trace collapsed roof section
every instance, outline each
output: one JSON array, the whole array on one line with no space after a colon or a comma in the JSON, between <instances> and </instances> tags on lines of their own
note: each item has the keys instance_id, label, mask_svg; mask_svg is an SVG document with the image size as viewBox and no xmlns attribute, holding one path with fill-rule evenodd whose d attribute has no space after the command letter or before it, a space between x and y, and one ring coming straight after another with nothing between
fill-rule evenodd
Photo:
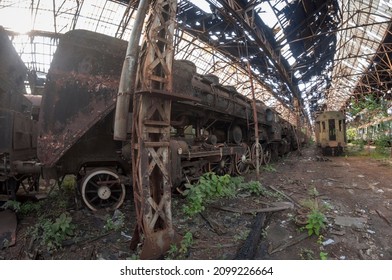
<instances>
[{"instance_id":1,"label":"collapsed roof section","mask_svg":"<svg viewBox=\"0 0 392 280\"><path fill-rule=\"evenodd\" d=\"M336 31L341 20L339 8L339 4L337 0L308 0L296 1L278 0L271 7L277 16L282 30L277 34L276 39L282 50L287 53L286 58L292 61L291 66L291 74L297 79L298 85L301 88L303 97L308 105L311 112L315 112L320 110L320 104L324 97L324 89L331 86L331 80L333 59L336 48L337 40Z\"/></svg>"},{"instance_id":2,"label":"collapsed roof section","mask_svg":"<svg viewBox=\"0 0 392 280\"><path fill-rule=\"evenodd\" d=\"M210 3L212 12L207 14L197 6L187 1L181 1L179 6L178 17L179 27L194 37L209 45L217 51L229 57L233 62L245 69L248 60L257 80L272 91L275 98L287 106L293 109L293 94L297 96L299 92L288 71L289 66L286 60L282 58L280 52L276 52L277 47L274 43L272 30L264 24L257 12L259 9L260 1L207 1Z\"/></svg>"},{"instance_id":3,"label":"collapsed roof section","mask_svg":"<svg viewBox=\"0 0 392 280\"><path fill-rule=\"evenodd\" d=\"M333 110L345 109L351 96L360 96L370 94L387 97L391 95L390 78L391 61L390 56L392 42L390 24L392 16L392 3L388 0L193 0L178 0L178 26L176 44L176 59L191 59L203 74L208 72L219 75L221 82L235 86L243 94L250 95L249 74L246 66L249 60L256 87L255 92L258 98L269 105L275 107L285 118L294 114L294 98L299 100L304 118L309 111L313 117L316 112L324 109ZM22 53L22 58L30 68L45 72L49 66L51 56L55 50L60 35L72 29L85 29L127 40L131 31L138 0L99 0L95 1L83 0L40 1L20 0L2 0L0 4L0 25L23 21L28 28L28 35L18 36L14 33L14 45L18 45ZM271 13L275 15L274 20L270 18ZM7 19L6 15L14 15ZM19 32L23 30L9 30Z\"/></svg>"}]
</instances>

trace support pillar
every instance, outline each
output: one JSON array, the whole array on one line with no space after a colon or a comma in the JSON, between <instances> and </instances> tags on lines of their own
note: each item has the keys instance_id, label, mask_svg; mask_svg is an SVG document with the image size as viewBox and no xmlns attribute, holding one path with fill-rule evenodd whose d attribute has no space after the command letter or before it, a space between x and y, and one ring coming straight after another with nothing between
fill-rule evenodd
<instances>
[{"instance_id":1,"label":"support pillar","mask_svg":"<svg viewBox=\"0 0 392 280\"><path fill-rule=\"evenodd\" d=\"M141 241L143 245L140 257L144 259L151 259L158 258L167 251L175 240L175 235L172 224L171 201L171 184L169 158L171 103L170 95L172 91L172 68L174 53L173 42L177 4L177 0L156 0L151 3L150 13L146 25L146 29L140 53L139 66L136 81L136 90L133 101L133 117L132 140L133 153L132 158L134 196L138 225L130 246L134 246Z\"/></svg>"}]
</instances>

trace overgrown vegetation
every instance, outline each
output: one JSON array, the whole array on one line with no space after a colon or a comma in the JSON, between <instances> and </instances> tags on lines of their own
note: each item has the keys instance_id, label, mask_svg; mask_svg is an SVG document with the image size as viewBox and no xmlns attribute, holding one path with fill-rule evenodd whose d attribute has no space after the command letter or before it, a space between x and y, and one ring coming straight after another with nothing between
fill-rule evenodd
<instances>
[{"instance_id":1,"label":"overgrown vegetation","mask_svg":"<svg viewBox=\"0 0 392 280\"><path fill-rule=\"evenodd\" d=\"M267 165L263 166L263 170L267 172L275 172L277 171L275 167L274 166L270 164L265 164Z\"/></svg>"},{"instance_id":2,"label":"overgrown vegetation","mask_svg":"<svg viewBox=\"0 0 392 280\"><path fill-rule=\"evenodd\" d=\"M351 144L347 146L346 150L346 154L347 156L351 156L368 157L375 159L381 159L381 160L390 158L390 149L392 148L387 145L388 141L390 141L388 137L380 136L382 137L377 138L374 144L375 145L367 145L364 141L360 140L356 140L351 143Z\"/></svg>"},{"instance_id":3,"label":"overgrown vegetation","mask_svg":"<svg viewBox=\"0 0 392 280\"><path fill-rule=\"evenodd\" d=\"M124 227L125 223L125 215L121 212L119 210L115 210L115 211L112 217L108 215L106 215L106 222L104 228L106 231L110 231L112 230L117 231Z\"/></svg>"},{"instance_id":4,"label":"overgrown vegetation","mask_svg":"<svg viewBox=\"0 0 392 280\"><path fill-rule=\"evenodd\" d=\"M329 209L328 205L321 203L318 198L319 194L318 190L314 186L308 190L309 198L301 201L301 205L306 209L304 210L308 212L307 217L306 224L303 228L307 230L309 236L314 234L319 236L322 230L325 229L327 221L324 212Z\"/></svg>"},{"instance_id":5,"label":"overgrown vegetation","mask_svg":"<svg viewBox=\"0 0 392 280\"><path fill-rule=\"evenodd\" d=\"M388 109L391 105L391 102L379 96L368 94L370 95L365 95L359 98L352 98L349 106L348 113L355 120L354 123L358 122L360 124L368 124L368 127L362 127L361 132L364 135L358 136L357 133L357 128L352 127L347 129L347 141L354 145L348 148L348 154L352 156L369 156L378 159L382 159L390 156L391 136L389 135L390 123L381 121L388 116ZM371 148L370 145L375 147L375 149ZM381 120L378 123L377 120Z\"/></svg>"},{"instance_id":6,"label":"overgrown vegetation","mask_svg":"<svg viewBox=\"0 0 392 280\"><path fill-rule=\"evenodd\" d=\"M313 250L309 249L307 249L303 248L303 250L302 248L299 254L301 259L304 260L314 260L315 258Z\"/></svg>"},{"instance_id":7,"label":"overgrown vegetation","mask_svg":"<svg viewBox=\"0 0 392 280\"><path fill-rule=\"evenodd\" d=\"M328 258L328 253L324 252L320 252L320 254L319 255L321 260L327 260Z\"/></svg>"},{"instance_id":8,"label":"overgrown vegetation","mask_svg":"<svg viewBox=\"0 0 392 280\"><path fill-rule=\"evenodd\" d=\"M73 235L74 230L75 226L72 222L72 217L67 213L63 213L54 221L48 218L43 218L39 219L38 223L32 228L32 235L34 239L39 241L40 245L44 246L49 252L54 251L62 247L62 243L68 238Z\"/></svg>"},{"instance_id":9,"label":"overgrown vegetation","mask_svg":"<svg viewBox=\"0 0 392 280\"><path fill-rule=\"evenodd\" d=\"M75 187L76 181L76 180L75 176L71 175L68 175L64 177L59 187L69 191L73 191Z\"/></svg>"},{"instance_id":10,"label":"overgrown vegetation","mask_svg":"<svg viewBox=\"0 0 392 280\"><path fill-rule=\"evenodd\" d=\"M215 199L223 197L234 197L235 193L234 185L232 183L230 175L227 174L222 176L217 175L211 172L205 174L201 177L196 185L188 184L185 185L186 189L183 194L186 196L187 202L183 207L184 213L191 216L203 211L206 203Z\"/></svg>"},{"instance_id":11,"label":"overgrown vegetation","mask_svg":"<svg viewBox=\"0 0 392 280\"><path fill-rule=\"evenodd\" d=\"M301 248L299 255L302 260L315 260L316 258L316 254L313 250L305 248ZM319 259L322 260L327 260L328 258L328 253L323 251L323 246L324 237L323 235L319 235L317 239L317 244L320 245L319 250Z\"/></svg>"},{"instance_id":12,"label":"overgrown vegetation","mask_svg":"<svg viewBox=\"0 0 392 280\"><path fill-rule=\"evenodd\" d=\"M375 153L384 156L389 156L390 153L389 150L388 146L390 145L390 141L391 141L390 137L384 134L382 134L378 136L375 141Z\"/></svg>"},{"instance_id":13,"label":"overgrown vegetation","mask_svg":"<svg viewBox=\"0 0 392 280\"><path fill-rule=\"evenodd\" d=\"M22 217L30 215L35 215L39 214L42 208L43 203L42 201L38 202L27 201L23 203L13 200L8 200L3 204L1 208L4 209L8 209L14 211L20 217Z\"/></svg>"},{"instance_id":14,"label":"overgrown vegetation","mask_svg":"<svg viewBox=\"0 0 392 280\"><path fill-rule=\"evenodd\" d=\"M378 115L385 116L387 115L388 105L388 101L376 96L372 95L366 95L359 99L355 99L353 98L350 103L348 110L348 112L353 118L358 115L365 110L372 113L372 115Z\"/></svg>"},{"instance_id":15,"label":"overgrown vegetation","mask_svg":"<svg viewBox=\"0 0 392 280\"><path fill-rule=\"evenodd\" d=\"M176 244L172 244L169 250L166 255L166 259L183 259L187 258L189 252L189 248L190 248L193 242L193 236L191 232L187 232L184 236L179 245L179 247L178 248Z\"/></svg>"},{"instance_id":16,"label":"overgrown vegetation","mask_svg":"<svg viewBox=\"0 0 392 280\"><path fill-rule=\"evenodd\" d=\"M201 176L198 182L194 184L185 184L186 189L183 194L186 196L186 202L183 206L183 210L186 215L192 216L205 210L205 205L219 198L232 198L241 193L246 193L253 195L273 196L277 197L277 195L263 187L260 182L255 181L245 182L243 177L232 177L228 174L220 176L212 172L208 172Z\"/></svg>"},{"instance_id":17,"label":"overgrown vegetation","mask_svg":"<svg viewBox=\"0 0 392 280\"><path fill-rule=\"evenodd\" d=\"M1 207L3 209L8 209L13 211L17 213L18 212L20 211L21 207L21 203L17 201L13 200L9 200L5 202Z\"/></svg>"},{"instance_id":18,"label":"overgrown vegetation","mask_svg":"<svg viewBox=\"0 0 392 280\"><path fill-rule=\"evenodd\" d=\"M324 214L320 211L317 209L313 209L309 215L308 216L307 223L305 227L307 229L308 233L309 236L313 234L320 235L321 230L326 228L326 218Z\"/></svg>"},{"instance_id":19,"label":"overgrown vegetation","mask_svg":"<svg viewBox=\"0 0 392 280\"><path fill-rule=\"evenodd\" d=\"M358 129L350 127L352 128L348 128L346 132L347 140L350 143L354 143L355 140L356 142L357 136L357 130Z\"/></svg>"},{"instance_id":20,"label":"overgrown vegetation","mask_svg":"<svg viewBox=\"0 0 392 280\"><path fill-rule=\"evenodd\" d=\"M60 187L52 189L47 198L39 201L27 201L22 203L17 201L10 200L5 203L2 208L14 210L20 219L22 219L29 217L39 217L34 225L29 228L28 232L35 244L39 246L39 250L50 252L55 251L62 247L63 242L74 235L76 227L72 222L72 218L68 211L71 205L69 204L74 202L75 191L74 193L74 185L71 180L66 179Z\"/></svg>"}]
</instances>

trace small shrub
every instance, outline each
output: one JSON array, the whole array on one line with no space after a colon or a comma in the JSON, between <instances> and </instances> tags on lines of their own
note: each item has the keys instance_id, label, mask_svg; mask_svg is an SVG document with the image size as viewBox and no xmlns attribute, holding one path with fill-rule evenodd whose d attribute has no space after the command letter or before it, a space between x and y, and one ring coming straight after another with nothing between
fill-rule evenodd
<instances>
[{"instance_id":1,"label":"small shrub","mask_svg":"<svg viewBox=\"0 0 392 280\"><path fill-rule=\"evenodd\" d=\"M211 172L212 173L207 173L200 177L199 181L196 185L188 184L184 184L187 189L183 192L186 197L187 203L183 207L184 213L190 216L192 216L203 211L205 208L205 204L215 199L223 197L234 197L236 193L235 190L235 185L231 182L231 178L228 174L221 176L215 174Z\"/></svg>"},{"instance_id":2,"label":"small shrub","mask_svg":"<svg viewBox=\"0 0 392 280\"><path fill-rule=\"evenodd\" d=\"M76 184L76 180L75 176L71 175L66 175L68 176L65 176L60 185L61 188L63 188L68 191L73 192L74 189Z\"/></svg>"},{"instance_id":3,"label":"small shrub","mask_svg":"<svg viewBox=\"0 0 392 280\"><path fill-rule=\"evenodd\" d=\"M13 200L9 200L5 202L1 207L3 209L8 209L13 211L17 213L18 212L20 211L21 207L21 203L17 201Z\"/></svg>"},{"instance_id":4,"label":"small shrub","mask_svg":"<svg viewBox=\"0 0 392 280\"><path fill-rule=\"evenodd\" d=\"M308 216L307 223L305 227L307 229L308 233L309 236L313 234L315 234L318 236L320 235L320 231L326 227L326 218L324 214L318 210L314 208Z\"/></svg>"},{"instance_id":5,"label":"small shrub","mask_svg":"<svg viewBox=\"0 0 392 280\"><path fill-rule=\"evenodd\" d=\"M62 246L62 242L72 235L75 228L75 225L72 224L72 218L68 213L63 213L53 222L49 219L45 218L40 220L33 229L33 237L37 240L41 240L40 244L45 247L49 252L56 250Z\"/></svg>"},{"instance_id":6,"label":"small shrub","mask_svg":"<svg viewBox=\"0 0 392 280\"><path fill-rule=\"evenodd\" d=\"M263 168L264 171L269 172L275 172L277 171L275 167L274 166L270 164L266 164Z\"/></svg>"},{"instance_id":7,"label":"small shrub","mask_svg":"<svg viewBox=\"0 0 392 280\"><path fill-rule=\"evenodd\" d=\"M260 182L256 181L251 181L247 183L241 183L240 185L240 189L243 190L247 191L251 194L260 195L262 195L265 190L261 184Z\"/></svg>"},{"instance_id":8,"label":"small shrub","mask_svg":"<svg viewBox=\"0 0 392 280\"><path fill-rule=\"evenodd\" d=\"M191 232L187 232L184 236L180 243L180 247L178 248L176 244L172 245L167 253L166 259L184 259L187 257L189 250L189 249L193 242L193 237Z\"/></svg>"},{"instance_id":9,"label":"small shrub","mask_svg":"<svg viewBox=\"0 0 392 280\"><path fill-rule=\"evenodd\" d=\"M310 211L314 209L318 209L318 200L309 198L305 199L300 201L300 205L306 209L308 209Z\"/></svg>"},{"instance_id":10,"label":"small shrub","mask_svg":"<svg viewBox=\"0 0 392 280\"><path fill-rule=\"evenodd\" d=\"M302 260L314 260L314 252L312 250L308 249L301 249L300 256Z\"/></svg>"},{"instance_id":11,"label":"small shrub","mask_svg":"<svg viewBox=\"0 0 392 280\"><path fill-rule=\"evenodd\" d=\"M320 259L323 260L327 260L328 258L328 253L324 252L320 252Z\"/></svg>"},{"instance_id":12,"label":"small shrub","mask_svg":"<svg viewBox=\"0 0 392 280\"><path fill-rule=\"evenodd\" d=\"M123 213L116 209L113 215L113 217L110 217L108 214L106 217L106 223L104 227L106 231L110 231L112 230L117 231L121 229L124 226L125 222L125 216Z\"/></svg>"},{"instance_id":13,"label":"small shrub","mask_svg":"<svg viewBox=\"0 0 392 280\"><path fill-rule=\"evenodd\" d=\"M25 216L38 213L41 211L42 207L42 202L34 202L28 201L24 203L23 203L20 208L19 214Z\"/></svg>"},{"instance_id":14,"label":"small shrub","mask_svg":"<svg viewBox=\"0 0 392 280\"><path fill-rule=\"evenodd\" d=\"M315 197L319 196L319 194L318 190L314 187L312 187L312 188L308 190L308 194L313 197Z\"/></svg>"},{"instance_id":15,"label":"small shrub","mask_svg":"<svg viewBox=\"0 0 392 280\"><path fill-rule=\"evenodd\" d=\"M375 152L378 153L380 155L388 155L389 153L387 146L388 146L388 142L391 140L389 136L382 134L380 135L379 135L375 141L375 147L376 145Z\"/></svg>"}]
</instances>

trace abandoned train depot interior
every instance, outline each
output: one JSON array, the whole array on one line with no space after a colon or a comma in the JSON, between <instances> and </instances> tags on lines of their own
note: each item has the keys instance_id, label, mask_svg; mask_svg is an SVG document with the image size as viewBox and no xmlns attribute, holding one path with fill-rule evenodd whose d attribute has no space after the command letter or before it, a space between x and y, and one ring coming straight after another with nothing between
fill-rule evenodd
<instances>
[{"instance_id":1,"label":"abandoned train depot interior","mask_svg":"<svg viewBox=\"0 0 392 280\"><path fill-rule=\"evenodd\" d=\"M392 260L392 0L37 0L0 0L0 260L360 260ZM265 268L259 275L272 275L272 269Z\"/></svg>"}]
</instances>

